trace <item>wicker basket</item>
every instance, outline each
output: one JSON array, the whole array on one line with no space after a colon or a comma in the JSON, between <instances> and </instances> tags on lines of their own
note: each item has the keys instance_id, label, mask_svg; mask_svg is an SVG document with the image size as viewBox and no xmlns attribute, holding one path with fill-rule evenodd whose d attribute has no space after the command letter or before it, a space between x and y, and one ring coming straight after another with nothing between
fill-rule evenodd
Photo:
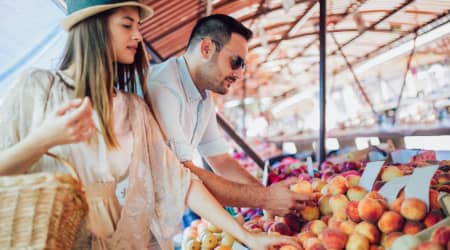
<instances>
[{"instance_id":1,"label":"wicker basket","mask_svg":"<svg viewBox=\"0 0 450 250\"><path fill-rule=\"evenodd\" d=\"M70 169L70 175L49 173L42 173L0 177L0 249L71 249L80 225L81 221L87 213L87 204L84 195L79 177L75 169L67 162L54 154L48 153L46 154L61 161Z\"/></svg>"}]
</instances>

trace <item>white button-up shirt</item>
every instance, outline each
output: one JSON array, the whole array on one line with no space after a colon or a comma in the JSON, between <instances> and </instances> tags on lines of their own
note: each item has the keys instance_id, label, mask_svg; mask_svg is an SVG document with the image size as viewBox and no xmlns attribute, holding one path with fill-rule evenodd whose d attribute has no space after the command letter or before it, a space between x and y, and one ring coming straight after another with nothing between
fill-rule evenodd
<instances>
[{"instance_id":1,"label":"white button-up shirt","mask_svg":"<svg viewBox=\"0 0 450 250\"><path fill-rule=\"evenodd\" d=\"M152 105L156 116L169 141L169 145L175 153L180 161L192 160L194 151L197 148L200 154L205 157L222 154L228 152L228 146L222 134L219 130L216 118L215 106L210 92L206 91L202 93L197 89L191 77L185 60L182 56L178 58L172 58L158 65L152 65L148 82Z\"/></svg>"}]
</instances>

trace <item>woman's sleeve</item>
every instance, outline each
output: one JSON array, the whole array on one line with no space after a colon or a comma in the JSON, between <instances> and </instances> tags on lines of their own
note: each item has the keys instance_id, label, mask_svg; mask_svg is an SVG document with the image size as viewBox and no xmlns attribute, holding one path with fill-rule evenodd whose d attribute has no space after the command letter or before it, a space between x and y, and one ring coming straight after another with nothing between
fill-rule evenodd
<instances>
[{"instance_id":1,"label":"woman's sleeve","mask_svg":"<svg viewBox=\"0 0 450 250\"><path fill-rule=\"evenodd\" d=\"M24 138L29 132L33 124L44 115L38 111L43 108L41 107L46 94L43 90L42 77L48 77L38 70L30 70L22 73L17 80L7 92L3 96L3 100L0 106L0 150L8 148L14 145Z\"/></svg>"}]
</instances>

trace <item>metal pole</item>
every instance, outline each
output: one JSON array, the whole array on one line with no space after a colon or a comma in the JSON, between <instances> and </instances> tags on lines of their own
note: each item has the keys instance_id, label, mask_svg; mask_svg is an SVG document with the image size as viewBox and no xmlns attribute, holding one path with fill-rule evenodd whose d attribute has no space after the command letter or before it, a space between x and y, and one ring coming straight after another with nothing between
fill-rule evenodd
<instances>
[{"instance_id":1,"label":"metal pole","mask_svg":"<svg viewBox=\"0 0 450 250\"><path fill-rule=\"evenodd\" d=\"M218 123L221 127L241 148L262 170L264 167L264 162L256 152L238 135L227 121L218 113L216 113L216 116Z\"/></svg>"},{"instance_id":2,"label":"metal pole","mask_svg":"<svg viewBox=\"0 0 450 250\"><path fill-rule=\"evenodd\" d=\"M320 0L320 28L319 32L320 46L320 70L319 74L320 86L319 92L320 112L320 126L319 131L318 154L318 161L319 167L322 162L324 162L326 156L325 147L325 137L326 125L325 121L326 115L326 13L326 0Z\"/></svg>"}]
</instances>

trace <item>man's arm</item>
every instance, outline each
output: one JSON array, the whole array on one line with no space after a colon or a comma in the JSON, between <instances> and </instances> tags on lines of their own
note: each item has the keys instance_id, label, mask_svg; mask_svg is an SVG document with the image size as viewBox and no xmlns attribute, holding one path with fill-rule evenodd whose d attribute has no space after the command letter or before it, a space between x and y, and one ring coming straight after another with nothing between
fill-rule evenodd
<instances>
[{"instance_id":1,"label":"man's arm","mask_svg":"<svg viewBox=\"0 0 450 250\"><path fill-rule=\"evenodd\" d=\"M227 154L222 154L215 156L208 157L207 160L213 169L215 173L229 180L232 180L236 182L246 184L261 185L261 182L254 177L245 169L236 160L226 153Z\"/></svg>"},{"instance_id":2,"label":"man's arm","mask_svg":"<svg viewBox=\"0 0 450 250\"><path fill-rule=\"evenodd\" d=\"M234 182L227 180L208 171L196 166L190 161L186 161L182 163L201 179L203 183L222 205L240 207L244 207L263 208L275 215L283 216L287 214L292 213L296 210L300 210L304 207L304 203L313 201L313 197L310 195L296 193L289 190L289 186L297 182L296 178L283 181L275 184L268 187L264 187L260 185L248 185Z\"/></svg>"}]
</instances>

